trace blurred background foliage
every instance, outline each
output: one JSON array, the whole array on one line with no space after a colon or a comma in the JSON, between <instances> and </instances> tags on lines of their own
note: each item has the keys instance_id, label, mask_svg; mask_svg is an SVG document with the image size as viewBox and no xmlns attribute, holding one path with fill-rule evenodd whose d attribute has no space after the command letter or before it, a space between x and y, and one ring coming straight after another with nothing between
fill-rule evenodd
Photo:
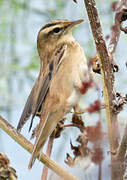
<instances>
[{"instance_id":1,"label":"blurred background foliage","mask_svg":"<svg viewBox=\"0 0 127 180\"><path fill-rule=\"evenodd\" d=\"M39 70L39 59L36 44L37 35L39 30L45 23L54 19L71 19L75 20L81 18L85 20L80 26L75 29L73 33L75 37L80 43L83 47L85 52L88 59L96 54L95 46L93 40L89 26L88 20L85 9L83 0L78 0L78 4L76 4L71 0L65 1L67 0L26 0L0 0L0 114L4 115L12 124L16 126L20 117L23 107L36 78L37 78ZM116 83L116 88L126 94L126 88L125 83L127 82L126 77L126 69L125 65L126 59L126 48L127 40L126 36L122 33L115 56L116 60L120 67L120 71L116 75L117 78ZM112 11L111 6L114 1L112 0L96 0L101 20L104 33L105 36L111 34L111 27L113 24L114 19L114 14ZM24 180L29 178L34 179L40 176L41 170L33 170L30 175L27 170L28 157L25 162L20 162L23 159L20 159L18 164L16 164L16 157L12 156L11 152L14 151L12 147L12 140L7 136L3 133L3 137L9 139L5 142L11 143L7 145L2 139L0 150L6 151L9 155L9 153L14 164L18 170L18 175L22 171L23 165L26 162L26 171L18 178ZM17 150L17 145L13 142L15 148L15 155ZM97 76L98 81L100 82L100 77ZM121 119L124 119L124 115L121 115ZM19 152L25 154L24 150ZM62 161L64 161L65 155ZM35 174L38 173L38 176Z\"/></svg>"},{"instance_id":2,"label":"blurred background foliage","mask_svg":"<svg viewBox=\"0 0 127 180\"><path fill-rule=\"evenodd\" d=\"M21 95L17 104L17 100L15 95L19 90L21 94L24 89L26 85L31 86L32 81L37 76L36 73L39 69L39 60L36 45L36 40L37 34L41 26L48 21L55 19L65 18L72 19L84 18L84 13L85 15L85 24L82 25L80 29L78 28L73 32L78 36L80 30L84 36L79 38L81 44L85 47L87 56L95 55L95 49L93 43L89 34L89 29L88 24L86 21L86 14L84 12L84 8L82 8L83 4L80 0L78 5L77 5L71 1L57 0L48 1L44 0L39 0L35 2L32 0L25 1L21 0L6 0L8 1L1 0L0 3L0 68L1 66L0 75L0 109L5 111L10 109L15 105L20 105L25 95ZM100 13L103 18L103 23L109 26L109 31L113 18L113 13L111 12L110 5L112 1L103 1L103 3L99 0L98 0L98 4L101 8L100 9ZM107 17L110 13L110 18ZM16 82L16 86L14 85Z\"/></svg>"}]
</instances>

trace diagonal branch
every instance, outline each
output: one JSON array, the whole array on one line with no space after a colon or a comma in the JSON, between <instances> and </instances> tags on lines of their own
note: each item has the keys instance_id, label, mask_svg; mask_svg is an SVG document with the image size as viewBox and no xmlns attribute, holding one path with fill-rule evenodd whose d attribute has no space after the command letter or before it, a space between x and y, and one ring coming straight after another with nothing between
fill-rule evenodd
<instances>
[{"instance_id":1,"label":"diagonal branch","mask_svg":"<svg viewBox=\"0 0 127 180\"><path fill-rule=\"evenodd\" d=\"M0 117L0 128L2 129L10 136L19 144L25 149L29 152L32 153L33 149L33 145L24 137L19 133L18 133L16 129L11 125L1 116ZM38 156L39 160L43 163L49 168L64 179L67 180L78 180L77 178L72 175L66 170L57 163L49 158L44 154L42 152L41 158L39 157L40 155Z\"/></svg>"}]
</instances>

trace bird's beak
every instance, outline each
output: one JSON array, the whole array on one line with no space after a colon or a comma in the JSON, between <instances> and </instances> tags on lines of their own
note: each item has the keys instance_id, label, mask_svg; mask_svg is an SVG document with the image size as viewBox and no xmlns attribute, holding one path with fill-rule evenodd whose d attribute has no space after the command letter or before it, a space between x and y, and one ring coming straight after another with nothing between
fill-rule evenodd
<instances>
[{"instance_id":1,"label":"bird's beak","mask_svg":"<svg viewBox=\"0 0 127 180\"><path fill-rule=\"evenodd\" d=\"M80 20L72 21L71 25L72 27L83 22L85 20L81 19Z\"/></svg>"},{"instance_id":2,"label":"bird's beak","mask_svg":"<svg viewBox=\"0 0 127 180\"><path fill-rule=\"evenodd\" d=\"M68 30L73 28L75 26L83 22L85 20L81 19L79 20L78 20L70 22L70 25L69 23L67 30L68 28Z\"/></svg>"}]
</instances>

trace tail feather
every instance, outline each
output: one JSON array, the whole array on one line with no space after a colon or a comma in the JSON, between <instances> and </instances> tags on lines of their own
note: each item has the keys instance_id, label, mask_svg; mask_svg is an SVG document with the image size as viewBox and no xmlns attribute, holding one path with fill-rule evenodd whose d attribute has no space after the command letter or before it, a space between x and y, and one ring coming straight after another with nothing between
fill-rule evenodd
<instances>
[{"instance_id":1,"label":"tail feather","mask_svg":"<svg viewBox=\"0 0 127 180\"><path fill-rule=\"evenodd\" d=\"M41 151L45 143L48 138L52 133L56 127L58 122L59 122L59 121L64 115L64 113L63 108L59 107L59 111L58 108L56 112L52 112L50 111L49 113L49 109L46 110L48 111L44 113L42 117L43 117L40 122L39 126L40 132L39 130L39 135L37 137L34 147L31 158L29 163L28 168L31 169L34 163L36 158L41 154Z\"/></svg>"},{"instance_id":2,"label":"tail feather","mask_svg":"<svg viewBox=\"0 0 127 180\"><path fill-rule=\"evenodd\" d=\"M46 141L50 135L51 135L55 128L57 124L57 121L54 120L54 117L53 119L51 115L49 118L49 113L47 117L47 122L44 124L43 125L41 129L41 132L39 134L39 136L38 136L36 141L34 147L31 158L29 163L28 168L31 169L36 159L40 154L41 157L41 151Z\"/></svg>"},{"instance_id":3,"label":"tail feather","mask_svg":"<svg viewBox=\"0 0 127 180\"><path fill-rule=\"evenodd\" d=\"M44 119L43 123L44 124L40 123L40 127L39 127L41 131L40 131L39 135L36 140L33 150L32 155L30 159L30 161L28 167L30 169L31 169L36 159L40 152L40 151L44 145L46 140L47 140L47 136L48 137L46 133L44 136L43 132L45 128L45 126L47 122L49 115L49 113L47 113L45 120Z\"/></svg>"}]
</instances>

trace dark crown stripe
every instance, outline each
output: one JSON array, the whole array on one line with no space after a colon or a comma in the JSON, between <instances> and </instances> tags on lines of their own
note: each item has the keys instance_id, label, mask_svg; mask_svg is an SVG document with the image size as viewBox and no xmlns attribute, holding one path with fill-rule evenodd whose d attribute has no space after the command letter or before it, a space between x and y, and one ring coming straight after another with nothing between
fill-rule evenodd
<instances>
[{"instance_id":1,"label":"dark crown stripe","mask_svg":"<svg viewBox=\"0 0 127 180\"><path fill-rule=\"evenodd\" d=\"M53 23L47 24L43 27L40 29L43 30L47 28L61 23L59 22L55 22Z\"/></svg>"}]
</instances>

